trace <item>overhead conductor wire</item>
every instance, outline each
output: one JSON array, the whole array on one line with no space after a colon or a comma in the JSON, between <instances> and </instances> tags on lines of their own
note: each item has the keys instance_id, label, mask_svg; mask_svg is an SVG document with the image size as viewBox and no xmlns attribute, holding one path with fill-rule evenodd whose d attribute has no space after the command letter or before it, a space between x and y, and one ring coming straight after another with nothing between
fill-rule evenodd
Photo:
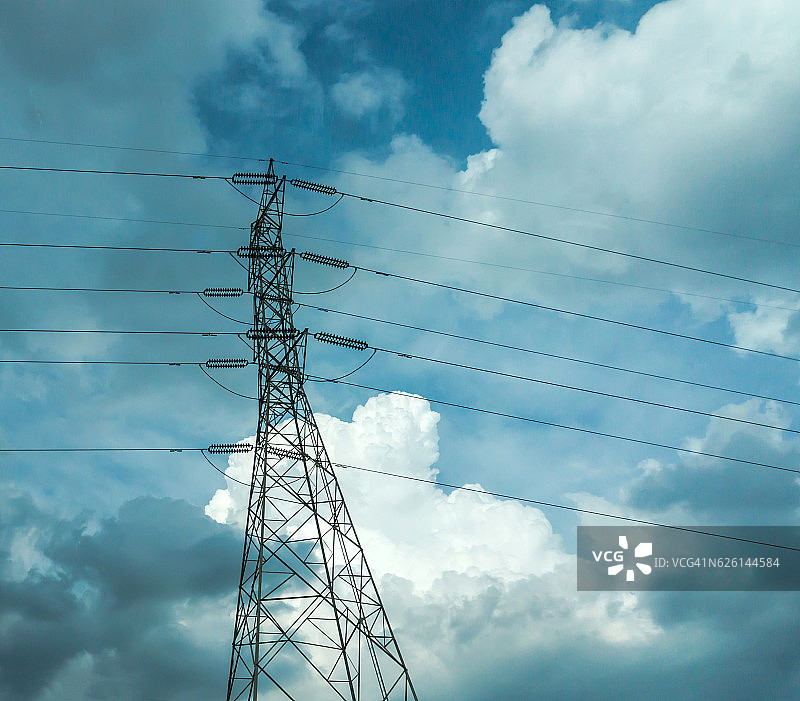
<instances>
[{"instance_id":1,"label":"overhead conductor wire","mask_svg":"<svg viewBox=\"0 0 800 701\"><path fill-rule=\"evenodd\" d=\"M781 544L738 537L726 534L679 526L565 505L466 486L462 486L381 470L334 462L334 466L401 479L430 484L435 486L490 495L504 499L511 499L541 506L647 525L677 530L723 539L743 542L791 551L800 552L800 548ZM236 443L234 444L218 444L205 447L85 447L11 448L0 448L0 453L81 453L94 452L99 453L122 452L164 452L173 453L200 452L208 463L228 480L248 487L251 485L229 475L219 468L208 458L207 454L243 453L252 451L253 447L248 444Z\"/></svg>"},{"instance_id":2,"label":"overhead conductor wire","mask_svg":"<svg viewBox=\"0 0 800 701\"><path fill-rule=\"evenodd\" d=\"M660 408L766 428L774 430L800 434L800 430L699 410L592 389L498 370L458 362L399 351L394 349L384 348L362 342L357 346L344 346L361 350L371 349L375 352L386 353L400 358L413 359L506 378L540 384L557 388L586 393L606 398L617 399ZM312 335L315 339L321 342L336 345L344 345L341 341L343 337L325 332L319 332ZM366 360L357 370L366 365Z\"/></svg>"},{"instance_id":3,"label":"overhead conductor wire","mask_svg":"<svg viewBox=\"0 0 800 701\"><path fill-rule=\"evenodd\" d=\"M358 247L469 264L577 280L675 295L686 296L725 302L756 308L767 308L791 311L800 311L797 307L791 307L747 300L652 286L580 275L570 274L492 262L397 248L295 233L284 233L284 237L318 241L353 247ZM9 209L0 209L0 213L6 213L101 220L210 228L244 231L249 227L193 222L105 216ZM338 201L333 205L318 212L307 214L295 214L283 213L287 216L312 216L330 210Z\"/></svg>"},{"instance_id":4,"label":"overhead conductor wire","mask_svg":"<svg viewBox=\"0 0 800 701\"><path fill-rule=\"evenodd\" d=\"M633 329L717 346L765 356L800 362L800 358L747 347L715 340L624 321L528 301L443 283L361 266L353 265L346 261L341 261L345 267L350 267L379 276L393 278L405 281L490 299L523 306L567 315ZM299 257L312 262L318 262L312 257L319 255L305 252Z\"/></svg>"},{"instance_id":5,"label":"overhead conductor wire","mask_svg":"<svg viewBox=\"0 0 800 701\"><path fill-rule=\"evenodd\" d=\"M577 358L570 356L550 353L526 347L512 345L490 340L405 323L358 314L342 310L301 303L296 303L301 307L325 313L329 313L386 325L418 331L424 333L496 347L575 363L677 383L743 396L800 406L800 401L793 400L766 395L715 385L654 373Z\"/></svg>"},{"instance_id":6,"label":"overhead conductor wire","mask_svg":"<svg viewBox=\"0 0 800 701\"><path fill-rule=\"evenodd\" d=\"M405 204L338 191L334 186L321 185L298 179L293 179L288 182L296 187L328 195L340 195L368 203L374 203L446 219L516 234L608 254L699 273L736 281L800 294L799 289L698 267L591 244L492 223Z\"/></svg>"},{"instance_id":7,"label":"overhead conductor wire","mask_svg":"<svg viewBox=\"0 0 800 701\"><path fill-rule=\"evenodd\" d=\"M677 451L683 453L707 457L785 472L800 474L800 469L774 465L767 463L697 450L654 441L600 431L583 427L578 427L497 410L493 410L436 398L422 397L411 393L355 383L347 381L312 375L308 375L307 379L314 382L340 384L362 389L396 395L440 405L452 407L503 418L618 440L626 442Z\"/></svg>"},{"instance_id":8,"label":"overhead conductor wire","mask_svg":"<svg viewBox=\"0 0 800 701\"><path fill-rule=\"evenodd\" d=\"M796 243L751 236L720 230L660 220L572 206L545 202L493 193L488 193L410 180L304 163L275 159L275 163L292 167L315 170L413 186L430 189L537 206L634 222L737 238L759 242L796 247L800 245ZM82 142L4 136L0 136L0 140L18 142L125 151L152 153L268 163L270 158L215 153L88 143Z\"/></svg>"}]
</instances>

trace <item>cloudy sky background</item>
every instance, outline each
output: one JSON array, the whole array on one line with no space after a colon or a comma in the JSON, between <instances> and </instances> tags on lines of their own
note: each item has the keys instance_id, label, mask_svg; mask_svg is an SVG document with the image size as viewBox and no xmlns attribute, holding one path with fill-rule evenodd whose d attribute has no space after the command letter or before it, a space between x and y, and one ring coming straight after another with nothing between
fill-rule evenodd
<instances>
[{"instance_id":1,"label":"cloudy sky background","mask_svg":"<svg viewBox=\"0 0 800 701\"><path fill-rule=\"evenodd\" d=\"M227 174L264 165L220 156L267 157L334 170L282 166L280 171L359 194L796 288L800 162L800 7L790 0L712 0L441 3L357 1L63 3L52 0L0 7L0 165ZM800 691L797 596L791 593L701 593L597 594L575 592L575 526L609 522L467 492L342 470L339 478L421 699L608 698L795 699ZM219 699L225 691L245 496L195 454L2 454L0 458L0 696L17 701L105 699ZM343 386L307 385L331 457L338 461L591 509L686 525L797 525L800 486L794 475L436 405L436 399L791 468L800 464L797 433L678 412L380 354L352 379L359 384L419 394L432 402ZM383 270L788 356L800 356L800 298L791 293L346 199L325 216L285 219L285 244ZM255 404L216 387L195 367L48 366L1 364L0 447L197 447L245 439L255 430ZM360 273L340 291L296 299L309 304L799 402L797 363ZM0 241L235 249L243 242L255 207L222 182L0 171ZM295 325L358 337L374 345L797 430L797 407L301 309ZM1 284L191 290L244 284L244 271L225 255L2 248ZM1 291L0 328L238 331L246 327L216 315L192 295L108 295ZM246 351L235 337L11 333L0 333L2 359L96 359L201 362ZM325 377L345 374L363 357L309 341L308 371ZM342 275L298 262L296 289L306 293L338 285ZM286 212L316 212L331 201L289 189ZM256 391L252 371L218 372L217 379L245 395ZM35 140L212 154L217 157L39 143ZM227 315L246 320L250 311L245 299L218 304ZM588 214L577 209L683 225L694 229ZM223 464L235 478L247 477L246 459Z\"/></svg>"}]
</instances>

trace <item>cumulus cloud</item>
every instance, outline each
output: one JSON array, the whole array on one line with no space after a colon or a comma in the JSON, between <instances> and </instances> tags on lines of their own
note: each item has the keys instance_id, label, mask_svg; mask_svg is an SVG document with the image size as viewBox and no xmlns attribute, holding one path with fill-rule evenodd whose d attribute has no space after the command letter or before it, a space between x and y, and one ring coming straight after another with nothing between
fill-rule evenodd
<instances>
[{"instance_id":1,"label":"cumulus cloud","mask_svg":"<svg viewBox=\"0 0 800 701\"><path fill-rule=\"evenodd\" d=\"M736 344L744 347L790 355L797 354L800 343L800 327L797 314L790 305L797 302L795 298L779 299L761 299L754 311L728 312L728 319L734 334Z\"/></svg>"},{"instance_id":2,"label":"cumulus cloud","mask_svg":"<svg viewBox=\"0 0 800 701\"><path fill-rule=\"evenodd\" d=\"M787 108L797 96L788 62L799 52L788 17L796 17L797 8L790 2L740 3L734 9L719 0L675 0L657 5L642 18L634 33L603 25L589 31L554 25L547 9L539 4L517 19L497 50L486 76L486 91L481 117L495 142L520 154L550 155L568 148L585 148L580 157L597 167L596 158L627 142L627 149L606 166L613 169L614 186L653 187L653 178L668 174L680 161L665 158L667 149L678 147L680 159L699 159L714 151L714 167L720 167L719 159L741 158L741 149L778 147L778 135L766 133L758 121L765 117L782 130L793 128L784 121L785 113L767 114L766 106ZM627 179L635 162L646 168L663 159L642 184ZM716 150L721 138L734 138L737 150ZM753 130L764 137L752 145ZM708 173L685 174L692 178ZM604 135L611 143L599 141Z\"/></svg>"},{"instance_id":3,"label":"cumulus cloud","mask_svg":"<svg viewBox=\"0 0 800 701\"><path fill-rule=\"evenodd\" d=\"M399 72L391 69L374 68L345 74L331 88L331 96L338 109L344 114L356 119L371 115L383 108L387 110L393 121L397 121L403 116L403 101L408 89L408 85Z\"/></svg>"},{"instance_id":4,"label":"cumulus cloud","mask_svg":"<svg viewBox=\"0 0 800 701\"><path fill-rule=\"evenodd\" d=\"M402 644L422 670L423 677L434 676L464 654L477 661L482 651L499 645L494 636L510 635L508 646L534 647L544 641L545 633L519 626L519 616L544 617L548 605L558 610L561 623L568 619L610 642L631 641L656 630L634 599L619 607L613 595L602 601L580 601L574 590L574 560L567 554L544 514L536 508L484 494L455 489L449 493L436 485L339 468L339 480L374 576L387 600L387 607ZM316 418L333 461L429 480L435 479L438 439L436 428L439 418L424 399L390 394L373 397L355 410L350 423L322 414ZM217 520L242 526L247 497L247 489L229 481L227 489L216 491L205 512ZM251 468L246 456L231 455L227 475L247 482ZM433 658L424 652L428 640L441 641Z\"/></svg>"},{"instance_id":5,"label":"cumulus cloud","mask_svg":"<svg viewBox=\"0 0 800 701\"><path fill-rule=\"evenodd\" d=\"M511 501L504 501L484 493L456 490L449 493L433 484L397 479L351 469L339 469L339 480L374 574L379 580L388 575L409 581L417 595L425 595L441 588L445 577L488 577L504 582L545 574L568 563L559 539L540 510ZM437 415L424 399L391 394L375 396L354 411L351 423L321 414L316 417L326 445L333 461L428 480L435 479L438 454ZM206 513L217 521L244 526L248 489L231 481L226 490L218 490L206 508ZM231 456L226 474L247 483L252 468L248 454Z\"/></svg>"},{"instance_id":6,"label":"cumulus cloud","mask_svg":"<svg viewBox=\"0 0 800 701\"><path fill-rule=\"evenodd\" d=\"M429 698L514 699L522 694L547 698L585 698L590 691L597 696L619 693L653 699L682 692L675 684L676 671L707 664L702 684L722 683L713 666L729 659L724 643L715 642L714 628L724 624L724 615L704 613L675 621L667 614L667 603L650 595L578 593L575 589L575 565L541 511L512 501L502 502L489 495L444 490L436 486L339 468L339 479L394 628L419 691ZM320 414L316 417L333 460L435 480L438 416L425 401L397 395L379 395L356 409L350 422ZM218 491L205 510L216 518L240 525L244 494L230 481L227 489ZM226 473L247 480L250 464L233 455ZM662 473L662 467L651 462L642 467L646 477ZM751 636L763 630L747 613ZM765 601L772 622L779 602ZM672 656L671 673L655 661ZM792 635L784 624L779 636ZM653 679L659 679L658 694L652 688ZM637 514L631 505L619 510Z\"/></svg>"}]
</instances>

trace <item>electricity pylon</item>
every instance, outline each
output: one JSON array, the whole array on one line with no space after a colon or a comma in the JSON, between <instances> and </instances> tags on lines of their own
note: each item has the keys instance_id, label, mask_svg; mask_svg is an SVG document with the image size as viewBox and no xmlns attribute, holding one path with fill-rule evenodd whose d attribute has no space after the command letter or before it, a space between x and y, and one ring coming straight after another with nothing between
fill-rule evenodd
<instances>
[{"instance_id":1,"label":"electricity pylon","mask_svg":"<svg viewBox=\"0 0 800 701\"><path fill-rule=\"evenodd\" d=\"M228 701L263 701L275 699L341 699L352 701L416 701L417 697L375 585L303 387L306 333L294 329L292 314L293 253L284 250L281 237L285 178L277 179L271 160L267 175L241 176L239 182L264 183L258 217L251 227L250 245L240 252L249 259L248 287L254 298L254 327L248 331L258 366L259 412L227 696Z\"/></svg>"}]
</instances>

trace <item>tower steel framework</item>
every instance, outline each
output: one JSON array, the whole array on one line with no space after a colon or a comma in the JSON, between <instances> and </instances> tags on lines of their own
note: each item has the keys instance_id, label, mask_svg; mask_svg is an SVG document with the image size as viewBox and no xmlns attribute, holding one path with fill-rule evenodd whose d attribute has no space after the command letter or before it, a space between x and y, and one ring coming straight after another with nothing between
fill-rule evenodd
<instances>
[{"instance_id":1,"label":"tower steel framework","mask_svg":"<svg viewBox=\"0 0 800 701\"><path fill-rule=\"evenodd\" d=\"M281 235L286 178L277 178L271 161L266 176L259 176L264 184L258 216L252 225L250 243L245 252L249 260L248 286L254 301L254 327L248 332L258 369L258 425L246 525L227 697L228 701L263 701L275 699L343 699L347 701L417 701L417 696L379 595L303 387L307 333L294 329L292 309L293 253L284 249Z\"/></svg>"}]
</instances>

